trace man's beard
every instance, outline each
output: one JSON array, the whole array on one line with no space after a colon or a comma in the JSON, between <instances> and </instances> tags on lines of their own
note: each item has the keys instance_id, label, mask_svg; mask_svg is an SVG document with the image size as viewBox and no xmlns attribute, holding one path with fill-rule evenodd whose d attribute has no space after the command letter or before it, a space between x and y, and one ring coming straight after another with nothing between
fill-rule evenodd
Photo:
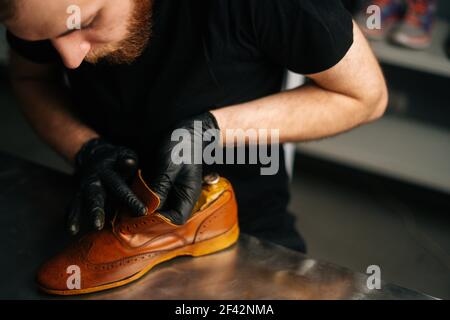
<instances>
[{"instance_id":1,"label":"man's beard","mask_svg":"<svg viewBox=\"0 0 450 320\"><path fill-rule=\"evenodd\" d=\"M86 56L85 61L92 64L104 61L111 64L131 64L140 56L146 47L151 36L151 29L152 7L153 0L131 0L134 2L131 16L128 22L126 38L117 43L106 45L97 50L93 50Z\"/></svg>"}]
</instances>

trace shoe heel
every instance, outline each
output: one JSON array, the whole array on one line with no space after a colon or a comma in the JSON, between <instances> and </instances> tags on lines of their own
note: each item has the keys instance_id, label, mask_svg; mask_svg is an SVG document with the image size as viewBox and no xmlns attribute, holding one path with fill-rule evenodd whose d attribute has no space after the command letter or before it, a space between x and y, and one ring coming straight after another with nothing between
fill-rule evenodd
<instances>
[{"instance_id":1,"label":"shoe heel","mask_svg":"<svg viewBox=\"0 0 450 320\"><path fill-rule=\"evenodd\" d=\"M194 257L202 256L214 253L225 249L236 243L239 237L239 228L237 223L230 230L223 234L214 238L202 241L195 244L194 243L192 251L190 255Z\"/></svg>"}]
</instances>

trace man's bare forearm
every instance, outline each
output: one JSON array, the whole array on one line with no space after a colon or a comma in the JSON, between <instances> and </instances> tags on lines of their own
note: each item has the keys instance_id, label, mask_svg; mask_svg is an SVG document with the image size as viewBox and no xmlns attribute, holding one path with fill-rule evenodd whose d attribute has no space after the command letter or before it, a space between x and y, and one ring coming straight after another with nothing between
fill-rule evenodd
<instances>
[{"instance_id":1,"label":"man's bare forearm","mask_svg":"<svg viewBox=\"0 0 450 320\"><path fill-rule=\"evenodd\" d=\"M98 136L98 134L78 121L69 111L68 105L68 101L60 92L58 95L58 89L46 84L29 81L24 81L15 85L15 89L21 99L22 109L24 114L39 136L49 145L66 159L70 162L73 162L76 154L83 144L89 140Z\"/></svg>"},{"instance_id":2,"label":"man's bare forearm","mask_svg":"<svg viewBox=\"0 0 450 320\"><path fill-rule=\"evenodd\" d=\"M246 103L212 111L216 118L222 131L222 143L226 142L226 129L279 129L280 142L294 142L314 140L329 137L347 131L365 123L373 121L382 116L386 109L388 96L385 80L380 68L367 42L355 24L354 31L354 43L347 54L337 65L326 71L308 76L314 83L306 86Z\"/></svg>"},{"instance_id":3,"label":"man's bare forearm","mask_svg":"<svg viewBox=\"0 0 450 320\"><path fill-rule=\"evenodd\" d=\"M248 103L218 110L213 112L217 119L221 129L278 129L281 143L307 141L326 138L351 129L367 121L370 116L358 100L345 96L323 90L314 85L310 85L301 88L268 97ZM221 140L226 141L226 136L223 132Z\"/></svg>"},{"instance_id":4,"label":"man's bare forearm","mask_svg":"<svg viewBox=\"0 0 450 320\"><path fill-rule=\"evenodd\" d=\"M20 102L22 110L27 119L40 137L50 146L72 164L76 154L84 143L93 138L98 137L97 133L85 125L74 116L70 111L72 106L65 87L62 82L54 76L44 75L44 69L41 77L39 66L30 65L21 58L12 54L11 61L12 76L11 78L14 90ZM28 71L27 67L35 68L33 72Z\"/></svg>"}]
</instances>

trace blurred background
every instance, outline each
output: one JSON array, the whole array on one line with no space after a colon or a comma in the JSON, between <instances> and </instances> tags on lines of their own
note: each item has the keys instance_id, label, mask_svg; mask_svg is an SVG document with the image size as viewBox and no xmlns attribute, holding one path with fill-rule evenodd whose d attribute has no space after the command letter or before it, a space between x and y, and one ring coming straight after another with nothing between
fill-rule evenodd
<instances>
[{"instance_id":1,"label":"blurred background","mask_svg":"<svg viewBox=\"0 0 450 320\"><path fill-rule=\"evenodd\" d=\"M389 85L390 103L386 116L380 121L334 138L318 142L298 144L295 149L295 163L293 172L291 209L298 217L297 226L306 238L310 257L322 259L362 272L370 265L381 266L383 280L423 292L441 298L450 300L450 1L412 0L343 1L368 37L383 67ZM7 48L4 36L4 30L0 28L0 152L16 156L70 174L71 168L51 150L39 140L22 117L8 82L7 71ZM382 29L373 29L366 23L374 11L367 12L368 5L376 5L381 15Z\"/></svg>"}]
</instances>

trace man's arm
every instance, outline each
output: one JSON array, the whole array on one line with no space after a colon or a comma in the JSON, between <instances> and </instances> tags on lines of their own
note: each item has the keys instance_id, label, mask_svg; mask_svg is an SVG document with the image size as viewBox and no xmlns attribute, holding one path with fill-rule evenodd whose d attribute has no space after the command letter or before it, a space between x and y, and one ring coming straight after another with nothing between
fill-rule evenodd
<instances>
[{"instance_id":1,"label":"man's arm","mask_svg":"<svg viewBox=\"0 0 450 320\"><path fill-rule=\"evenodd\" d=\"M315 82L306 86L246 103L212 111L217 120L222 133L222 143L226 143L226 129L280 129L280 142L291 142L315 140L332 136L349 130L366 123L376 120L383 115L387 107L388 95L385 80L379 65L368 43L355 23L354 26L354 43L346 55L337 65L326 71L306 76Z\"/></svg>"},{"instance_id":2,"label":"man's arm","mask_svg":"<svg viewBox=\"0 0 450 320\"><path fill-rule=\"evenodd\" d=\"M96 132L79 121L71 112L72 105L61 75L55 66L34 64L13 52L11 56L11 78L14 89L21 103L22 109L26 117L42 139L70 162L76 164L76 168L80 174L80 186L69 209L67 217L67 228L73 235L79 232L83 216L89 218L95 229L103 229L105 221L105 211L107 194L112 196L130 208L138 215L145 215L147 210L144 204L136 197L125 181L131 179L137 171L138 157L133 151L123 147L112 145L102 140Z\"/></svg>"},{"instance_id":3,"label":"man's arm","mask_svg":"<svg viewBox=\"0 0 450 320\"><path fill-rule=\"evenodd\" d=\"M70 110L72 106L62 79L62 75L57 71L57 67L52 65L44 65L36 64L20 56L12 50L10 62L11 80L15 93L19 99L22 110L28 120L39 136L49 145L70 162L74 162L75 155L86 142L99 136L96 132L82 123L71 114Z\"/></svg>"}]
</instances>

